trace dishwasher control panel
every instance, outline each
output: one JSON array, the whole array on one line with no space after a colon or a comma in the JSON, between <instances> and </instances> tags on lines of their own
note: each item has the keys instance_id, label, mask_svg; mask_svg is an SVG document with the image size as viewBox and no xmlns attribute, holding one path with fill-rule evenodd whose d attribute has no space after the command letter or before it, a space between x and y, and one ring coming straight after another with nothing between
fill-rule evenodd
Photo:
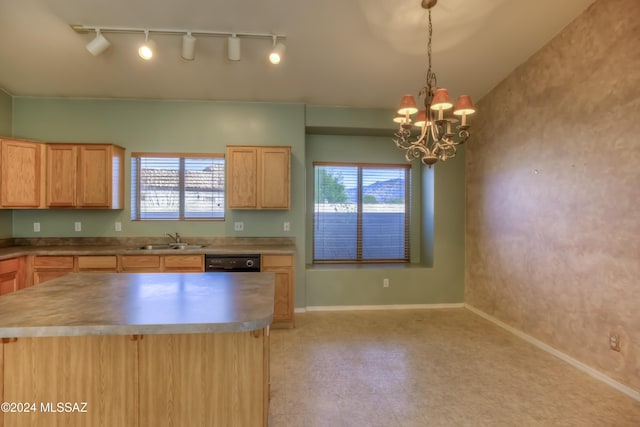
<instances>
[{"instance_id":1,"label":"dishwasher control panel","mask_svg":"<svg viewBox=\"0 0 640 427\"><path fill-rule=\"evenodd\" d=\"M260 254L205 254L205 272L212 272L218 271L222 272L260 272Z\"/></svg>"}]
</instances>

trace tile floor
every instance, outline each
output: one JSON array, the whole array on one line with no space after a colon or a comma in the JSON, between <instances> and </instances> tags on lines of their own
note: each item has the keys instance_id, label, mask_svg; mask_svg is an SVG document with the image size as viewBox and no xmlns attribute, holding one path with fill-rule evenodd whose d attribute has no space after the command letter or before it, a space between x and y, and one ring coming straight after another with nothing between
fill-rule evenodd
<instances>
[{"instance_id":1,"label":"tile floor","mask_svg":"<svg viewBox=\"0 0 640 427\"><path fill-rule=\"evenodd\" d=\"M297 328L292 330L273 330L271 337L271 388L270 427L326 427L501 426L640 426L640 403L496 326L465 309L311 312L297 315Z\"/></svg>"}]
</instances>

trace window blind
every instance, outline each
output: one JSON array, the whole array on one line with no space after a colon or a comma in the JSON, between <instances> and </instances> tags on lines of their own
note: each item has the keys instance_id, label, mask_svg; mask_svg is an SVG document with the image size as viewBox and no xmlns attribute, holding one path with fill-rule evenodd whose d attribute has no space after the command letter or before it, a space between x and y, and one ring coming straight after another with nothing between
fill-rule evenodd
<instances>
[{"instance_id":1,"label":"window blind","mask_svg":"<svg viewBox=\"0 0 640 427\"><path fill-rule=\"evenodd\" d=\"M409 183L410 165L400 165L338 164L314 163L314 251L313 262L354 262L409 261Z\"/></svg>"},{"instance_id":2,"label":"window blind","mask_svg":"<svg viewBox=\"0 0 640 427\"><path fill-rule=\"evenodd\" d=\"M131 159L131 220L169 219L180 220L189 219L224 219L224 158L220 155L162 155L151 153L133 153Z\"/></svg>"}]
</instances>

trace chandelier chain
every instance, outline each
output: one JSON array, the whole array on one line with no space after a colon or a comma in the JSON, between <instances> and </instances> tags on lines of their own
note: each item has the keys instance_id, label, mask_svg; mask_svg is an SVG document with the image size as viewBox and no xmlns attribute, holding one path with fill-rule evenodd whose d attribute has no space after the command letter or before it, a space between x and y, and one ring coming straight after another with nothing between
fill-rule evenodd
<instances>
[{"instance_id":1,"label":"chandelier chain","mask_svg":"<svg viewBox=\"0 0 640 427\"><path fill-rule=\"evenodd\" d=\"M428 66L428 74L431 74L432 66L432 34L433 30L432 28L431 9L429 9L428 12Z\"/></svg>"}]
</instances>

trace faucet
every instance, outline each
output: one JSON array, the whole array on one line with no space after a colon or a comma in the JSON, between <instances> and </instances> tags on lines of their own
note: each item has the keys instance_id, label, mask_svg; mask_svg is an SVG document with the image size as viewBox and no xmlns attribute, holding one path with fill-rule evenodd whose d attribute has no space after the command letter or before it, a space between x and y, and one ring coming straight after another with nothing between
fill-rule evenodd
<instances>
[{"instance_id":1,"label":"faucet","mask_svg":"<svg viewBox=\"0 0 640 427\"><path fill-rule=\"evenodd\" d=\"M181 243L181 238L178 232L177 233L176 231L175 236L170 233L167 233L168 236L176 243Z\"/></svg>"}]
</instances>

